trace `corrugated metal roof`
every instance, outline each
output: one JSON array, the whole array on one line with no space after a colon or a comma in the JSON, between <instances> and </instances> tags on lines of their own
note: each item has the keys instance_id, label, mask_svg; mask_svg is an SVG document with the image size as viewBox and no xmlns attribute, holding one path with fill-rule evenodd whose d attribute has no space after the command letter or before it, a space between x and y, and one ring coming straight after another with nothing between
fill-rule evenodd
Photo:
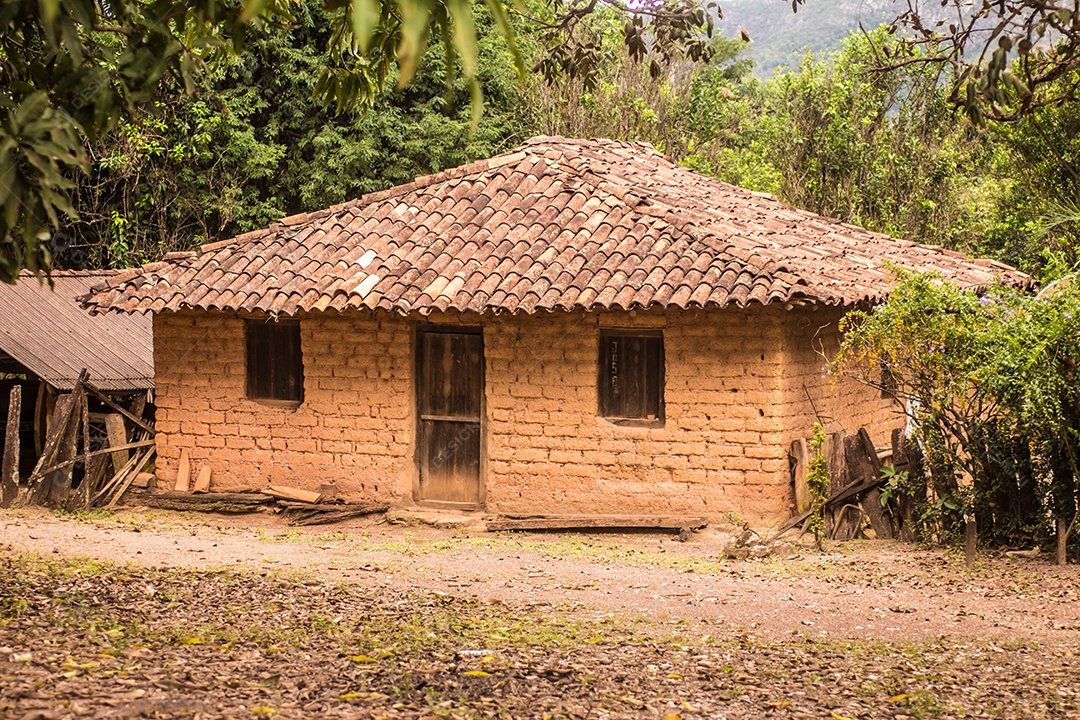
<instances>
[{"instance_id":1,"label":"corrugated metal roof","mask_svg":"<svg viewBox=\"0 0 1080 720\"><path fill-rule=\"evenodd\" d=\"M77 299L90 289L116 275L115 271L53 271L53 287L28 273L23 273L15 285L0 283L0 349L52 386L62 390L71 390L82 369L88 369L91 383L104 390L115 391L133 391L154 388L152 318L142 315L90 315Z\"/></svg>"},{"instance_id":2,"label":"corrugated metal roof","mask_svg":"<svg viewBox=\"0 0 1080 720\"><path fill-rule=\"evenodd\" d=\"M800 302L846 305L883 298L892 286L887 263L910 269L938 271L966 287L981 287L999 280L1026 284L1028 277L1001 263L968 259L960 253L889 237L824 217L690 171L641 143L540 137L510 152L320 211L285 219L269 227L119 274L86 299L91 310L158 311L186 308L294 314L299 312L363 308L408 313L450 309L482 313L713 306Z\"/></svg>"}]
</instances>

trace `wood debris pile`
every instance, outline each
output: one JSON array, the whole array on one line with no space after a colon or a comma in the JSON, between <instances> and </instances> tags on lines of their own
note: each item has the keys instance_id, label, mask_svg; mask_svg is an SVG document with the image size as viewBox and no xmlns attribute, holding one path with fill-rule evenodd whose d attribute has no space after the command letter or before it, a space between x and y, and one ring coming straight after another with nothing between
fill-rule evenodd
<instances>
[{"instance_id":1,"label":"wood debris pile","mask_svg":"<svg viewBox=\"0 0 1080 720\"><path fill-rule=\"evenodd\" d=\"M913 497L902 495L896 497L895 511L882 504L881 490L887 481L881 471L888 462L898 472L916 470L923 459L917 447L911 444L902 429L893 430L890 448L878 451L864 427L851 436L842 431L828 435L822 453L832 478L825 504L825 524L827 539L847 540L859 537L886 539L898 538L905 541L914 541ZM797 440L792 443L790 456L797 514L777 529L777 536L801 525L806 532L811 512L809 492L806 481L810 458L807 441Z\"/></svg>"},{"instance_id":2,"label":"wood debris pile","mask_svg":"<svg viewBox=\"0 0 1080 720\"><path fill-rule=\"evenodd\" d=\"M208 492L197 484L195 489L148 494L138 499L139 504L154 508L183 511L217 512L234 514L258 512L268 510L281 514L289 520L291 525L310 525L327 524L374 514L384 513L390 508L386 503L349 504L335 499L324 498L324 493L283 486L270 486L261 492L223 493ZM204 466L207 489L209 485L209 466ZM178 480L177 488L185 484Z\"/></svg>"},{"instance_id":3,"label":"wood debris pile","mask_svg":"<svg viewBox=\"0 0 1080 720\"><path fill-rule=\"evenodd\" d=\"M774 557L783 558L791 556L795 551L792 542L763 539L747 525L743 526L742 532L731 540L723 549L722 556L729 559L740 560L751 558L759 558Z\"/></svg>"},{"instance_id":4,"label":"wood debris pile","mask_svg":"<svg viewBox=\"0 0 1080 720\"><path fill-rule=\"evenodd\" d=\"M147 407L147 395L141 392L125 406L105 394L88 380L88 373L84 370L70 393L60 393L50 414L40 453L33 470L23 485L19 481L20 434L19 424L22 408L21 388L16 386L10 391L0 483L0 507L42 505L68 510L113 507L133 484L147 484L153 475L144 471L152 467L155 451L153 421L143 417Z\"/></svg>"}]
</instances>

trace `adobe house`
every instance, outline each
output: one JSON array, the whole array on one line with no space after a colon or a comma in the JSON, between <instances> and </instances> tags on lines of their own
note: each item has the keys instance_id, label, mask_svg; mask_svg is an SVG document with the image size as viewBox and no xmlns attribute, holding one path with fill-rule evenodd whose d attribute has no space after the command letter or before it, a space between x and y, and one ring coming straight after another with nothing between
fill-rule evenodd
<instances>
[{"instance_id":1,"label":"adobe house","mask_svg":"<svg viewBox=\"0 0 1080 720\"><path fill-rule=\"evenodd\" d=\"M789 514L792 496L788 449L793 438L808 437L816 417L852 433L864 425L880 443L902 419L883 399L865 387L824 377L824 359L838 348L837 320L849 309L881 299L888 290L887 264L938 271L964 285L978 286L1019 275L1006 266L869 232L688 171L643 144L539 137L513 151L220 242L118 275L86 299L92 311L153 312L157 398L157 473L171 486L183 447L195 465L212 464L215 490L257 489L272 483L310 488L333 481L346 499L486 508L497 513L691 514L715 519L734 511L749 519L772 520Z\"/></svg>"}]
</instances>

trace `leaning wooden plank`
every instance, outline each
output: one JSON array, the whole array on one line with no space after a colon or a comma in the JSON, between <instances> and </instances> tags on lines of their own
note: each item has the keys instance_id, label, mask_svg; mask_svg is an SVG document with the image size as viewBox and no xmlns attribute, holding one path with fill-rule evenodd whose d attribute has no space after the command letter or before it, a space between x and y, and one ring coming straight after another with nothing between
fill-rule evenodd
<instances>
[{"instance_id":1,"label":"leaning wooden plank","mask_svg":"<svg viewBox=\"0 0 1080 720\"><path fill-rule=\"evenodd\" d=\"M137 426L152 434L154 432L154 428L142 419L136 416L126 409L114 402L109 398L100 390L88 382L83 382L86 389L100 401L135 424Z\"/></svg>"},{"instance_id":2,"label":"leaning wooden plank","mask_svg":"<svg viewBox=\"0 0 1080 720\"><path fill-rule=\"evenodd\" d=\"M189 488L191 467L187 448L183 448L180 455L178 473L176 482L174 488L175 492L188 492Z\"/></svg>"},{"instance_id":3,"label":"leaning wooden plank","mask_svg":"<svg viewBox=\"0 0 1080 720\"><path fill-rule=\"evenodd\" d=\"M565 516L543 516L519 518L505 517L487 522L488 531L513 530L602 529L653 529L678 530L683 528L698 529L707 526L707 520L699 517L682 517L624 516L563 515Z\"/></svg>"},{"instance_id":4,"label":"leaning wooden plank","mask_svg":"<svg viewBox=\"0 0 1080 720\"><path fill-rule=\"evenodd\" d=\"M258 512L276 501L272 496L255 493L209 493L201 495L170 493L148 494L139 499L139 504L154 508L182 511L191 511L233 513L243 513Z\"/></svg>"},{"instance_id":5,"label":"leaning wooden plank","mask_svg":"<svg viewBox=\"0 0 1080 720\"><path fill-rule=\"evenodd\" d=\"M91 499L91 506L97 506L104 500L110 497L112 490L127 477L127 473L132 469L137 461L138 456L133 456L123 468L102 485L100 489L95 492Z\"/></svg>"},{"instance_id":6,"label":"leaning wooden plank","mask_svg":"<svg viewBox=\"0 0 1080 720\"><path fill-rule=\"evenodd\" d=\"M869 518L877 539L890 539L895 535L890 512L882 505L880 492L876 485L866 491L861 504ZM858 437L863 455L873 477L879 479L881 478L881 464L876 450L866 428L860 428Z\"/></svg>"},{"instance_id":7,"label":"leaning wooden plank","mask_svg":"<svg viewBox=\"0 0 1080 720\"><path fill-rule=\"evenodd\" d=\"M211 466L207 464L202 466L199 471L192 490L193 493L204 494L209 492L209 488L211 476Z\"/></svg>"},{"instance_id":8,"label":"leaning wooden plank","mask_svg":"<svg viewBox=\"0 0 1080 720\"><path fill-rule=\"evenodd\" d=\"M73 392L60 396L54 408L51 422L45 439L44 448L28 481L29 490L27 501L34 505L40 504L47 497L49 490L48 484L44 482L46 475L41 471L54 464L59 446L63 440L76 407L77 394Z\"/></svg>"},{"instance_id":9,"label":"leaning wooden plank","mask_svg":"<svg viewBox=\"0 0 1080 720\"><path fill-rule=\"evenodd\" d=\"M18 469L20 450L19 426L20 422L22 385L14 385L10 390L8 412L4 442L4 448L2 466L0 470L0 508L10 508L18 493Z\"/></svg>"},{"instance_id":10,"label":"leaning wooden plank","mask_svg":"<svg viewBox=\"0 0 1080 720\"><path fill-rule=\"evenodd\" d=\"M129 458L128 451L119 449L129 441L124 417L118 413L105 415L105 423L109 447L115 448L112 457L114 472L118 472L127 462Z\"/></svg>"},{"instance_id":11,"label":"leaning wooden plank","mask_svg":"<svg viewBox=\"0 0 1080 720\"><path fill-rule=\"evenodd\" d=\"M156 448L151 447L143 454L139 460L128 473L124 480L118 487L113 494L111 499L107 505L110 508L115 506L119 500L131 485L141 470L155 453Z\"/></svg>"},{"instance_id":12,"label":"leaning wooden plank","mask_svg":"<svg viewBox=\"0 0 1080 720\"><path fill-rule=\"evenodd\" d=\"M53 461L65 465L62 469L56 470L50 473L43 473L43 484L47 491L43 503L58 509L66 509L72 492L73 461L76 455L80 428L81 407L84 393L77 387L73 394L73 406L66 421L64 432L57 446Z\"/></svg>"},{"instance_id":13,"label":"leaning wooden plank","mask_svg":"<svg viewBox=\"0 0 1080 720\"><path fill-rule=\"evenodd\" d=\"M801 523L809 518L812 512L811 508L790 518L779 526L774 532L771 539L774 540L797 526Z\"/></svg>"},{"instance_id":14,"label":"leaning wooden plank","mask_svg":"<svg viewBox=\"0 0 1080 720\"><path fill-rule=\"evenodd\" d=\"M270 486L262 492L281 499L298 501L302 502L317 503L322 497L320 493L287 486Z\"/></svg>"},{"instance_id":15,"label":"leaning wooden plank","mask_svg":"<svg viewBox=\"0 0 1080 720\"><path fill-rule=\"evenodd\" d=\"M134 442L116 448L110 447L101 449L80 455L72 459L57 463L49 467L42 470L40 474L47 474L56 470L61 469L78 462L88 460L120 451L145 448L156 444L156 440L152 438Z\"/></svg>"}]
</instances>

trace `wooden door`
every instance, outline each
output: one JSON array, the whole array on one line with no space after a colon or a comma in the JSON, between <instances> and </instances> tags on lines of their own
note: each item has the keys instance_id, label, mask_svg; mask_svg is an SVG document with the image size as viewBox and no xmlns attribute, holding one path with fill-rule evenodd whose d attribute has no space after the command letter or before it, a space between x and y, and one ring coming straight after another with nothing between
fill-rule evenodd
<instances>
[{"instance_id":1,"label":"wooden door","mask_svg":"<svg viewBox=\"0 0 1080 720\"><path fill-rule=\"evenodd\" d=\"M417 342L418 440L419 473L416 500L423 501L478 506L483 502L480 470L483 405L483 339L480 330L458 328L444 329L421 329Z\"/></svg>"}]
</instances>

